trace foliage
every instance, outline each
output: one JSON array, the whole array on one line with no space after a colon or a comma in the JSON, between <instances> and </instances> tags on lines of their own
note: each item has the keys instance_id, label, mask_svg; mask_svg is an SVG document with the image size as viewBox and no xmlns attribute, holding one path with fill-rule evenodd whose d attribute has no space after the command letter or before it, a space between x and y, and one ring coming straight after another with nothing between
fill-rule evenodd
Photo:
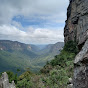
<instances>
[{"instance_id":1,"label":"foliage","mask_svg":"<svg viewBox=\"0 0 88 88\"><path fill-rule=\"evenodd\" d=\"M68 79L67 75L65 70L64 72L64 69L57 69L53 68L55 69L51 70L48 76L43 78L43 79L45 86L45 87L54 88L61 88L61 86L66 85L68 80Z\"/></svg>"},{"instance_id":2,"label":"foliage","mask_svg":"<svg viewBox=\"0 0 88 88\"><path fill-rule=\"evenodd\" d=\"M17 74L12 73L14 72L9 71L5 72L8 74L9 82L11 83L14 79L15 84L17 84Z\"/></svg>"},{"instance_id":3,"label":"foliage","mask_svg":"<svg viewBox=\"0 0 88 88\"><path fill-rule=\"evenodd\" d=\"M19 75L23 73L25 70L25 68L30 67L30 69L31 71L36 73L37 72L45 65L47 60L49 60L53 59L54 55L53 56L50 52L49 55L47 52L47 55L43 54L38 56L39 57L33 58L29 56L28 57L28 53L27 56L24 52L20 51L17 51L15 50L12 52L7 51L3 50L1 51L0 49L0 72L3 72L9 69L10 70L14 72L15 73L19 72L18 73ZM20 70L20 71L17 70L21 69Z\"/></svg>"},{"instance_id":4,"label":"foliage","mask_svg":"<svg viewBox=\"0 0 88 88\"><path fill-rule=\"evenodd\" d=\"M10 79L10 83L12 80L16 80L17 84L16 83L16 88L65 88L67 87L68 79L68 78L72 78L73 76L73 65L74 67L73 62L74 58L78 51L77 44L75 42L71 41L70 41L66 43L63 49L59 55L56 55L54 59L49 62L47 62L45 66L39 71L42 73L38 74L35 74L31 73L29 68L26 69L26 72L19 76L18 79L17 79L13 73L9 72L9 74L8 74ZM21 70L17 69L17 73L18 72Z\"/></svg>"},{"instance_id":5,"label":"foliage","mask_svg":"<svg viewBox=\"0 0 88 88\"><path fill-rule=\"evenodd\" d=\"M74 59L75 55L74 53L70 53L65 51L61 51L60 55L55 56L55 60L54 58L50 63L53 67L54 66L58 65L62 67L63 67L67 66L66 62L68 61L72 61Z\"/></svg>"},{"instance_id":6,"label":"foliage","mask_svg":"<svg viewBox=\"0 0 88 88\"><path fill-rule=\"evenodd\" d=\"M45 77L42 78L44 82L45 88L49 87L50 88L66 88L68 82L68 78L73 77L73 62L74 58L78 51L77 44L75 42L71 41L70 41L66 43L63 49L59 55L56 55L54 59L52 60L47 64L46 63L46 67L45 65L44 68L40 71L45 74ZM47 69L51 64L52 69ZM46 70L48 73L49 74L46 74Z\"/></svg>"},{"instance_id":7,"label":"foliage","mask_svg":"<svg viewBox=\"0 0 88 88\"><path fill-rule=\"evenodd\" d=\"M69 52L69 53L73 53L77 54L78 53L78 49L77 44L75 41L68 41L65 45L63 50Z\"/></svg>"},{"instance_id":8,"label":"foliage","mask_svg":"<svg viewBox=\"0 0 88 88\"><path fill-rule=\"evenodd\" d=\"M48 64L44 66L40 71L40 72L45 74L49 73L52 69L53 67L50 65Z\"/></svg>"},{"instance_id":9,"label":"foliage","mask_svg":"<svg viewBox=\"0 0 88 88\"><path fill-rule=\"evenodd\" d=\"M54 59L49 63L53 66L58 65L62 67L68 66L66 64L67 61L72 61L73 60L75 56L78 52L77 44L76 43L72 41L68 41L65 45L63 49L60 54L55 56L55 59Z\"/></svg>"},{"instance_id":10,"label":"foliage","mask_svg":"<svg viewBox=\"0 0 88 88\"><path fill-rule=\"evenodd\" d=\"M32 82L30 81L31 79L32 73L30 71L26 71L26 72L19 76L17 84L17 88L31 88L32 86Z\"/></svg>"}]
</instances>

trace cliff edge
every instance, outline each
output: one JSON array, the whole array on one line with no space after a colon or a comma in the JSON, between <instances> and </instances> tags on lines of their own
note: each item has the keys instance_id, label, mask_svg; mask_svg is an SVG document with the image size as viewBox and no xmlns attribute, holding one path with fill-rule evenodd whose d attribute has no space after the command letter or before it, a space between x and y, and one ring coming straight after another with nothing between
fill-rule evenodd
<instances>
[{"instance_id":1,"label":"cliff edge","mask_svg":"<svg viewBox=\"0 0 88 88\"><path fill-rule=\"evenodd\" d=\"M69 0L70 3L67 10L67 17L66 24L64 30L65 43L69 41L70 40L76 41L78 45L79 51L80 51L75 58L74 63L74 88L88 88L88 0Z\"/></svg>"}]
</instances>

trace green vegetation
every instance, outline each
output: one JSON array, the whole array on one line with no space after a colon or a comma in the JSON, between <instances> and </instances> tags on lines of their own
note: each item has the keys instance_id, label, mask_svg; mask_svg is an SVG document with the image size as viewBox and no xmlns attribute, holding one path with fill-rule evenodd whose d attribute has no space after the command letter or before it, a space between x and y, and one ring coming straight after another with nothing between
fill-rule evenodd
<instances>
[{"instance_id":1,"label":"green vegetation","mask_svg":"<svg viewBox=\"0 0 88 88\"><path fill-rule=\"evenodd\" d=\"M70 61L74 60L74 58L78 51L77 44L76 43L72 41L68 41L65 45L63 49L60 54L55 56L55 60L54 58L50 63L53 67L54 66L58 65L62 67L64 67L68 66L67 62Z\"/></svg>"},{"instance_id":2,"label":"green vegetation","mask_svg":"<svg viewBox=\"0 0 88 88\"><path fill-rule=\"evenodd\" d=\"M70 41L66 43L63 49L59 55L56 55L54 59L49 62L47 62L45 66L41 69L39 74L34 74L28 70L30 70L28 67L26 70L26 72L25 72L17 78L17 76L15 76L11 73L8 74L14 79L12 80L17 80L15 81L16 85L16 88L66 88L68 82L68 78L72 78L73 76L73 61L75 56L78 52L77 44L75 42L71 41ZM19 71L21 70L17 69L18 72L21 72ZM10 80L12 81L11 77Z\"/></svg>"},{"instance_id":3,"label":"green vegetation","mask_svg":"<svg viewBox=\"0 0 88 88\"><path fill-rule=\"evenodd\" d=\"M19 75L20 74L22 73L26 71L24 70L28 67L30 67L30 70L35 73L39 71L45 64L47 60L49 60L53 59L53 55L52 57L51 54L45 55L46 56L42 56L35 58L31 58L27 55L23 53L22 53L19 51L14 51L11 53L7 51L0 51L0 72L8 71L9 70L15 73L17 72L17 69L20 69Z\"/></svg>"},{"instance_id":4,"label":"green vegetation","mask_svg":"<svg viewBox=\"0 0 88 88\"><path fill-rule=\"evenodd\" d=\"M29 67L31 69L29 70L35 73L39 72L39 71L46 63L48 59L49 61L53 59L55 55L59 54L60 51L58 50L65 44L63 43L59 43L47 45L44 49L43 47L43 50L40 50L38 46L34 45L24 44L19 42L6 40L0 40L0 72L9 71L7 70L14 72L15 74L16 72L17 74L17 69L21 69L20 70L18 73L18 74L21 74L26 71L24 70ZM56 50L57 47L60 48Z\"/></svg>"},{"instance_id":5,"label":"green vegetation","mask_svg":"<svg viewBox=\"0 0 88 88\"><path fill-rule=\"evenodd\" d=\"M12 73L14 72L8 71L7 72L10 84L14 79L14 81L17 85L17 74Z\"/></svg>"},{"instance_id":6,"label":"green vegetation","mask_svg":"<svg viewBox=\"0 0 88 88\"><path fill-rule=\"evenodd\" d=\"M32 73L29 71L28 71L24 73L20 76L19 76L17 84L17 88L31 88L33 86L31 80L31 75L33 77Z\"/></svg>"},{"instance_id":7,"label":"green vegetation","mask_svg":"<svg viewBox=\"0 0 88 88\"><path fill-rule=\"evenodd\" d=\"M18 78L17 74L16 74L11 71L7 71L6 74L7 72L10 84L14 79L15 84L17 84ZM0 78L2 74L1 72L0 76Z\"/></svg>"},{"instance_id":8,"label":"green vegetation","mask_svg":"<svg viewBox=\"0 0 88 88\"><path fill-rule=\"evenodd\" d=\"M49 88L66 88L68 82L68 78L73 77L73 64L74 58L78 51L77 44L75 42L71 41L70 41L66 43L63 49L60 54L55 56L55 58L48 63L47 64L42 70L41 68L41 72L46 76L42 79L45 81L45 88L47 88L49 85Z\"/></svg>"}]
</instances>

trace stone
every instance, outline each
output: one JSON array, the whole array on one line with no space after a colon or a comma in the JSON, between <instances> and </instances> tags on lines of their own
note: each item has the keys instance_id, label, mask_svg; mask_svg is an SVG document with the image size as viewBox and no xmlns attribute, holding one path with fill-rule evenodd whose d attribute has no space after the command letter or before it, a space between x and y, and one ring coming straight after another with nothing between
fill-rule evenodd
<instances>
[{"instance_id":1,"label":"stone","mask_svg":"<svg viewBox=\"0 0 88 88\"><path fill-rule=\"evenodd\" d=\"M75 59L74 64L75 64L74 73L74 88L88 88L88 40L87 40L82 48L82 49L78 54Z\"/></svg>"},{"instance_id":2,"label":"stone","mask_svg":"<svg viewBox=\"0 0 88 88\"><path fill-rule=\"evenodd\" d=\"M86 56L85 57L86 53L88 56L87 51L88 53L88 40L87 40L82 48L82 50L76 55L75 59L74 64L80 64L80 62L83 62ZM87 60L86 59L86 61L87 61Z\"/></svg>"},{"instance_id":3,"label":"stone","mask_svg":"<svg viewBox=\"0 0 88 88\"><path fill-rule=\"evenodd\" d=\"M16 88L15 85L14 81L11 82L13 83L9 83L9 81L8 76L6 72L2 73L2 75L0 79L0 88Z\"/></svg>"},{"instance_id":4,"label":"stone","mask_svg":"<svg viewBox=\"0 0 88 88\"><path fill-rule=\"evenodd\" d=\"M72 85L73 81L72 78L69 78L69 83L71 83Z\"/></svg>"},{"instance_id":5,"label":"stone","mask_svg":"<svg viewBox=\"0 0 88 88\"><path fill-rule=\"evenodd\" d=\"M66 87L69 88L73 88L73 84L70 84Z\"/></svg>"},{"instance_id":6,"label":"stone","mask_svg":"<svg viewBox=\"0 0 88 88\"><path fill-rule=\"evenodd\" d=\"M76 41L78 45L79 52L76 56L74 62L74 75L73 88L88 88L88 0L69 0L69 2L70 2L68 7L67 10L67 18L66 23L64 29L64 39L65 43L69 41L69 40ZM71 85L69 84L67 88L70 88Z\"/></svg>"},{"instance_id":7,"label":"stone","mask_svg":"<svg viewBox=\"0 0 88 88\"><path fill-rule=\"evenodd\" d=\"M70 78L67 80L69 81L67 87L68 88L73 88L73 80L74 79Z\"/></svg>"},{"instance_id":8,"label":"stone","mask_svg":"<svg viewBox=\"0 0 88 88\"><path fill-rule=\"evenodd\" d=\"M79 45L85 42L88 37L88 3L87 5L88 1L88 0L70 0L70 3L67 10L67 18L64 30L65 43L70 40L74 40L72 41L76 40L77 41Z\"/></svg>"}]
</instances>

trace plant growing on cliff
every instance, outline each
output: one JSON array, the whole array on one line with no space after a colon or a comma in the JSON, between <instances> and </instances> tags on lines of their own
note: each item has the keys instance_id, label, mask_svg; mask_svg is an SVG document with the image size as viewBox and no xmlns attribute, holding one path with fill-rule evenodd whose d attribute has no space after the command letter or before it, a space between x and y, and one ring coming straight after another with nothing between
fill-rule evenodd
<instances>
[{"instance_id":1,"label":"plant growing on cliff","mask_svg":"<svg viewBox=\"0 0 88 88\"><path fill-rule=\"evenodd\" d=\"M56 55L54 59L47 63L46 64L43 68L42 70L41 68L41 74L38 75L36 74L31 73L29 68L26 69L28 70L17 78L19 79L16 79L16 74L15 76L12 72L8 72L9 77L10 81L15 80L16 86L16 88L66 88L68 82L68 78L72 77L73 75L73 61L75 56L78 51L77 44L75 42L71 41L70 41L66 43L63 49L59 55Z\"/></svg>"},{"instance_id":2,"label":"plant growing on cliff","mask_svg":"<svg viewBox=\"0 0 88 88\"><path fill-rule=\"evenodd\" d=\"M78 48L76 42L72 41L68 41L65 45L63 49L60 54L55 56L55 59L54 59L49 63L53 66L58 65L62 67L63 67L67 66L66 62L68 61L72 61L77 53L78 53Z\"/></svg>"},{"instance_id":3,"label":"plant growing on cliff","mask_svg":"<svg viewBox=\"0 0 88 88\"><path fill-rule=\"evenodd\" d=\"M77 44L75 41L68 41L65 45L63 50L69 52L69 53L73 53L77 54L78 53L78 49Z\"/></svg>"},{"instance_id":4,"label":"plant growing on cliff","mask_svg":"<svg viewBox=\"0 0 88 88\"><path fill-rule=\"evenodd\" d=\"M54 59L52 60L47 64L46 63L46 67L45 65L44 68L40 71L45 74L46 77L44 77L44 84L47 86L45 88L47 87L54 88L52 87L57 88L66 88L68 82L68 78L72 77L73 75L73 65L74 67L73 62L74 58L78 51L77 45L76 42L72 41L70 41L66 43L63 49L59 55L56 55ZM52 68L51 69L47 69L48 65L50 68L50 64ZM46 73L46 72L48 72L47 76Z\"/></svg>"}]
</instances>

